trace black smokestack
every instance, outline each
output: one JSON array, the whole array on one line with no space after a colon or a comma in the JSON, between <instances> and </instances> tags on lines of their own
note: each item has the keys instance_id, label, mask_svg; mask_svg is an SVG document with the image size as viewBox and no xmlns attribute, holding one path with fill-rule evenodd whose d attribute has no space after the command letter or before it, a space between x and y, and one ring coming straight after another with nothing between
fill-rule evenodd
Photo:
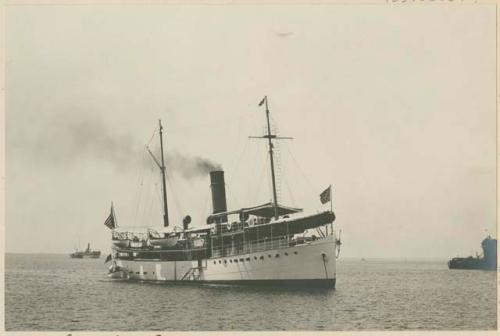
<instances>
[{"instance_id":1,"label":"black smokestack","mask_svg":"<svg viewBox=\"0 0 500 336\"><path fill-rule=\"evenodd\" d=\"M228 211L227 210L226 196L225 189L224 172L220 170L210 172L211 187L212 197L213 210L213 214L215 214ZM216 220L217 223L223 223L227 222L227 216L225 215Z\"/></svg>"}]
</instances>

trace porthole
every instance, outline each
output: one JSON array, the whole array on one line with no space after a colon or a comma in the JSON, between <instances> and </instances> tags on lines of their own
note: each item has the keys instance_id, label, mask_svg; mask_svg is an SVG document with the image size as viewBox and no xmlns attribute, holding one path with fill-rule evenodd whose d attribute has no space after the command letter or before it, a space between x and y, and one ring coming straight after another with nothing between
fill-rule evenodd
<instances>
[{"instance_id":1,"label":"porthole","mask_svg":"<svg viewBox=\"0 0 500 336\"><path fill-rule=\"evenodd\" d=\"M244 262L244 258L240 258L239 260L240 262Z\"/></svg>"},{"instance_id":2,"label":"porthole","mask_svg":"<svg viewBox=\"0 0 500 336\"><path fill-rule=\"evenodd\" d=\"M288 253L287 252L283 253L286 255L284 256L288 256Z\"/></svg>"},{"instance_id":3,"label":"porthole","mask_svg":"<svg viewBox=\"0 0 500 336\"><path fill-rule=\"evenodd\" d=\"M251 260L249 256L248 258L247 256L246 261L250 261Z\"/></svg>"},{"instance_id":4,"label":"porthole","mask_svg":"<svg viewBox=\"0 0 500 336\"><path fill-rule=\"evenodd\" d=\"M260 259L263 260L264 260L264 256L260 256Z\"/></svg>"},{"instance_id":5,"label":"porthole","mask_svg":"<svg viewBox=\"0 0 500 336\"><path fill-rule=\"evenodd\" d=\"M254 256L254 259L257 260L257 256Z\"/></svg>"},{"instance_id":6,"label":"porthole","mask_svg":"<svg viewBox=\"0 0 500 336\"><path fill-rule=\"evenodd\" d=\"M224 260L224 263L227 264L227 260Z\"/></svg>"},{"instance_id":7,"label":"porthole","mask_svg":"<svg viewBox=\"0 0 500 336\"><path fill-rule=\"evenodd\" d=\"M139 274L139 272L136 272L136 274Z\"/></svg>"},{"instance_id":8,"label":"porthole","mask_svg":"<svg viewBox=\"0 0 500 336\"><path fill-rule=\"evenodd\" d=\"M221 264L221 262L223 261L219 260L219 264Z\"/></svg>"},{"instance_id":9,"label":"porthole","mask_svg":"<svg viewBox=\"0 0 500 336\"><path fill-rule=\"evenodd\" d=\"M269 253L268 257L271 258L272 257Z\"/></svg>"},{"instance_id":10,"label":"porthole","mask_svg":"<svg viewBox=\"0 0 500 336\"><path fill-rule=\"evenodd\" d=\"M230 264L231 263L234 261L230 260Z\"/></svg>"},{"instance_id":11,"label":"porthole","mask_svg":"<svg viewBox=\"0 0 500 336\"><path fill-rule=\"evenodd\" d=\"M279 252L278 254L275 255L276 258L279 258L280 256Z\"/></svg>"},{"instance_id":12,"label":"porthole","mask_svg":"<svg viewBox=\"0 0 500 336\"><path fill-rule=\"evenodd\" d=\"M144 275L147 275L149 273L147 272L143 272Z\"/></svg>"},{"instance_id":13,"label":"porthole","mask_svg":"<svg viewBox=\"0 0 500 336\"><path fill-rule=\"evenodd\" d=\"M299 253L297 251L293 251L295 252L293 253L297 255Z\"/></svg>"},{"instance_id":14,"label":"porthole","mask_svg":"<svg viewBox=\"0 0 500 336\"><path fill-rule=\"evenodd\" d=\"M155 273L156 272L153 272L153 276Z\"/></svg>"},{"instance_id":15,"label":"porthole","mask_svg":"<svg viewBox=\"0 0 500 336\"><path fill-rule=\"evenodd\" d=\"M234 259L234 262L237 263L238 263L238 259Z\"/></svg>"}]
</instances>

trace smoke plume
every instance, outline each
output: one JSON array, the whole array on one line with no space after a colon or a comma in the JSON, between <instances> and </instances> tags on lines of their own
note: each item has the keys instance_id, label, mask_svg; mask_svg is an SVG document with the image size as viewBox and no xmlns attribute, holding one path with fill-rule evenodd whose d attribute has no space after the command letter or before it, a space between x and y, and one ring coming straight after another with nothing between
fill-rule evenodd
<instances>
[{"instance_id":1,"label":"smoke plume","mask_svg":"<svg viewBox=\"0 0 500 336\"><path fill-rule=\"evenodd\" d=\"M38 128L36 132L31 132L21 135L17 133L7 134L7 155L9 160L21 155L28 155L39 165L44 165L67 168L88 161L106 162L119 171L127 170L132 168L137 169L138 165L150 167L152 162L144 152L144 144L133 136L112 129L100 117L87 115L82 118L69 118L64 115L60 115L51 122ZM169 175L179 175L187 179L204 176L213 170L220 169L220 165L202 157L190 157L176 152L166 154L166 164ZM160 159L159 152L154 152L155 156Z\"/></svg>"},{"instance_id":2,"label":"smoke plume","mask_svg":"<svg viewBox=\"0 0 500 336\"><path fill-rule=\"evenodd\" d=\"M167 160L166 167L169 172L173 174L177 174L187 179L206 176L209 172L222 169L221 165L220 165L209 160L201 157L189 157L176 152L167 154Z\"/></svg>"}]
</instances>

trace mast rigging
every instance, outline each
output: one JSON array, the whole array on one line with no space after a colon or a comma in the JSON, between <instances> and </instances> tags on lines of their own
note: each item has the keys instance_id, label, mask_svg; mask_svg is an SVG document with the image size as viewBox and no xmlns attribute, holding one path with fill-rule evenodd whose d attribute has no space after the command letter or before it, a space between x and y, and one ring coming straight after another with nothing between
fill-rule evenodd
<instances>
[{"instance_id":1,"label":"mast rigging","mask_svg":"<svg viewBox=\"0 0 500 336\"><path fill-rule=\"evenodd\" d=\"M248 138L263 138L268 139L269 152L270 158L270 163L272 183L273 195L273 200L274 216L276 220L279 218L278 209L278 203L276 187L276 179L275 174L274 163L273 148L274 148L273 144L272 139L294 139L290 137L279 137L275 134L271 134L270 119L269 115L270 115L267 96L266 95L259 104L261 107L265 102L266 111L267 131L267 135L260 136L251 136Z\"/></svg>"}]
</instances>

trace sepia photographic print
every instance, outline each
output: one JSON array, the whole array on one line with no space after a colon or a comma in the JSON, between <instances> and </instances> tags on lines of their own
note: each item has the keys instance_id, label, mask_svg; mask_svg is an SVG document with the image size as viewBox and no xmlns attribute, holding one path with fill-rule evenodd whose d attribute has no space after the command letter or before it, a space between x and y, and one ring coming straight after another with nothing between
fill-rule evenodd
<instances>
[{"instance_id":1,"label":"sepia photographic print","mask_svg":"<svg viewBox=\"0 0 500 336\"><path fill-rule=\"evenodd\" d=\"M464 1L260 2L199 1L186 3L167 1L17 1L3 3L4 90L2 183L4 332L36 333L63 332L68 334L146 332L157 335L170 332L311 331L497 331L497 3Z\"/></svg>"}]
</instances>

